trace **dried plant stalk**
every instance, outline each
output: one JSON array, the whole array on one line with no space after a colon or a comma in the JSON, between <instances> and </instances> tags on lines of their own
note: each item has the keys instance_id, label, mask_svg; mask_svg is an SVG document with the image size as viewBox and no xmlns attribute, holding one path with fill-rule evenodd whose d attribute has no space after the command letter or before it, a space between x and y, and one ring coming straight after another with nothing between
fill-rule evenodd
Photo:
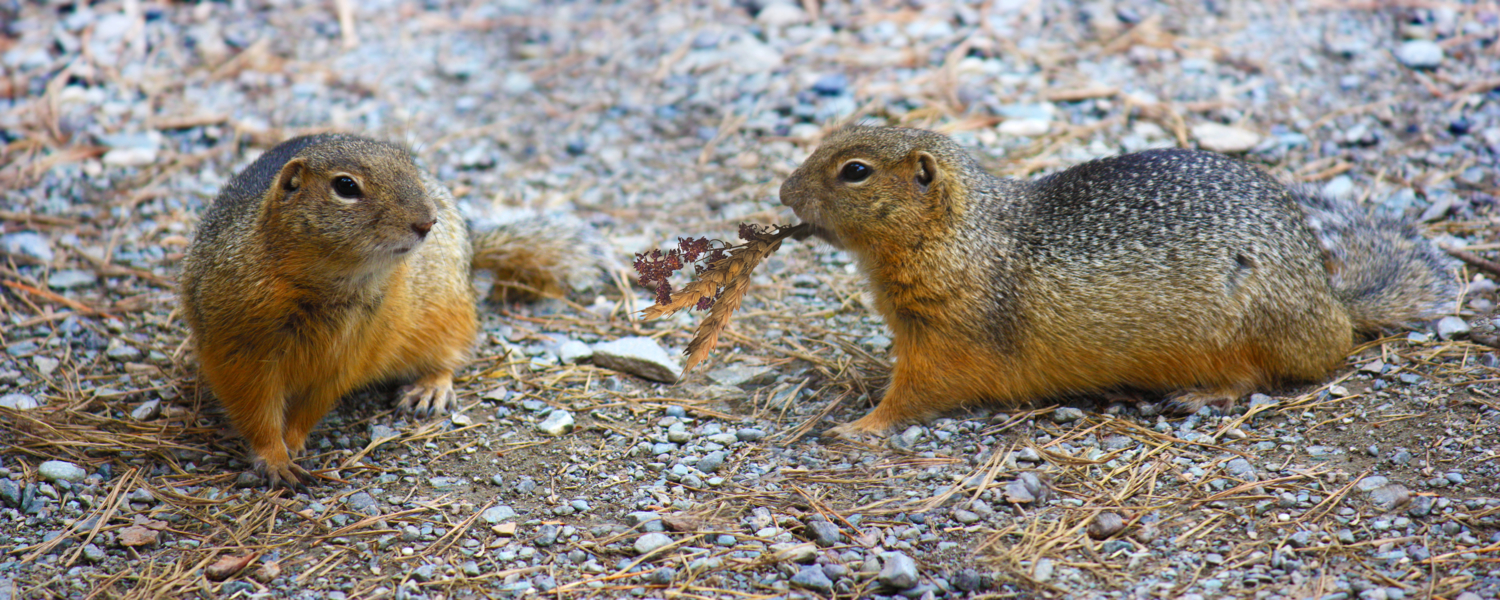
<instances>
[{"instance_id":1,"label":"dried plant stalk","mask_svg":"<svg viewBox=\"0 0 1500 600\"><path fill-rule=\"evenodd\" d=\"M810 230L810 225L803 224L795 226L775 226L741 225L740 236L747 240L745 244L723 248L716 252L688 252L689 262L701 253L709 259L698 278L666 298L659 295L657 304L643 310L644 319L655 319L671 315L683 309L711 307L708 314L700 323L686 351L684 374L701 362L716 345L721 332L727 327L731 315L739 306L750 285L750 277L756 267L779 248L784 239ZM642 256L638 256L637 268L643 276L643 283L649 283L659 276L664 286L665 275L659 271L652 273L652 280L645 277L649 270L640 268ZM682 267L679 260L668 271ZM684 250L693 240L683 240ZM679 251L671 251L668 257L677 256ZM704 239L699 247L707 247Z\"/></svg>"}]
</instances>

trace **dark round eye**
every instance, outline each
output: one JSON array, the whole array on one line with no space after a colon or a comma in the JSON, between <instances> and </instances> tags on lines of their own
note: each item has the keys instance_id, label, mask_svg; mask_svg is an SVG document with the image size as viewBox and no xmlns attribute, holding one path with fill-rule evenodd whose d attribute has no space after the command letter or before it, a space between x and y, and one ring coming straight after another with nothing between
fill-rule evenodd
<instances>
[{"instance_id":1,"label":"dark round eye","mask_svg":"<svg viewBox=\"0 0 1500 600\"><path fill-rule=\"evenodd\" d=\"M333 189L340 197L353 199L361 197L361 191L357 182L352 178L348 176L337 176L332 181L332 185Z\"/></svg>"},{"instance_id":2,"label":"dark round eye","mask_svg":"<svg viewBox=\"0 0 1500 600\"><path fill-rule=\"evenodd\" d=\"M846 183L858 183L866 180L873 174L874 169L867 164L856 161L852 161L845 164L840 170L839 175L839 179Z\"/></svg>"}]
</instances>

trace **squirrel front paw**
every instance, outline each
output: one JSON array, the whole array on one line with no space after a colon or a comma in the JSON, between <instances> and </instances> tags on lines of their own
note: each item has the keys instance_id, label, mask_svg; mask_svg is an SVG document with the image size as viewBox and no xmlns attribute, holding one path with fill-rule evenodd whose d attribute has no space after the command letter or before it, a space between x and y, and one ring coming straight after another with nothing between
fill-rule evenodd
<instances>
[{"instance_id":1,"label":"squirrel front paw","mask_svg":"<svg viewBox=\"0 0 1500 600\"><path fill-rule=\"evenodd\" d=\"M258 459L255 463L255 469L266 481L269 489L286 489L301 492L308 492L308 483L314 481L314 476L294 462L288 460L274 464L263 459Z\"/></svg>"}]
</instances>

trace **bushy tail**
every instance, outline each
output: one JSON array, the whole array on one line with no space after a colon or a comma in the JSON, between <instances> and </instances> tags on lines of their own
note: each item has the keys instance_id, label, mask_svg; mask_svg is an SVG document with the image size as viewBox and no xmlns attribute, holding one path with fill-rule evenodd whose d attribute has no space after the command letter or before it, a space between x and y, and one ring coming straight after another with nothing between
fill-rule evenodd
<instances>
[{"instance_id":1,"label":"bushy tail","mask_svg":"<svg viewBox=\"0 0 1500 600\"><path fill-rule=\"evenodd\" d=\"M585 287L599 278L602 271L609 263L608 255L596 232L580 219L566 214L525 214L489 228L476 228L470 232L474 251L472 262L474 268L494 273L494 283L489 297L495 300L532 300L538 297L562 297L571 289Z\"/></svg>"},{"instance_id":2,"label":"bushy tail","mask_svg":"<svg viewBox=\"0 0 1500 600\"><path fill-rule=\"evenodd\" d=\"M1357 330L1367 332L1439 317L1454 312L1460 286L1459 263L1420 235L1410 223L1396 216L1368 213L1350 201L1332 198L1304 188L1292 192L1323 249L1335 295L1347 308Z\"/></svg>"}]
</instances>

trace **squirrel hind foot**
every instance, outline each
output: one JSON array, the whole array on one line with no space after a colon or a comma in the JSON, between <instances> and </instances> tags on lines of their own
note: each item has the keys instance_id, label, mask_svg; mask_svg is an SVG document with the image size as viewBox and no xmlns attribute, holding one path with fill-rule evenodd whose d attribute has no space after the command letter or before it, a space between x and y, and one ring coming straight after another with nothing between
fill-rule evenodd
<instances>
[{"instance_id":1,"label":"squirrel hind foot","mask_svg":"<svg viewBox=\"0 0 1500 600\"><path fill-rule=\"evenodd\" d=\"M399 393L398 410L421 417L429 417L437 414L451 412L457 405L451 371L445 371L423 377L413 384L402 387Z\"/></svg>"},{"instance_id":2,"label":"squirrel hind foot","mask_svg":"<svg viewBox=\"0 0 1500 600\"><path fill-rule=\"evenodd\" d=\"M1206 406L1219 413L1228 413L1237 401L1252 390L1246 386L1231 385L1217 388L1197 388L1180 391L1169 396L1162 402L1162 412L1169 414L1187 415L1197 413Z\"/></svg>"}]
</instances>

